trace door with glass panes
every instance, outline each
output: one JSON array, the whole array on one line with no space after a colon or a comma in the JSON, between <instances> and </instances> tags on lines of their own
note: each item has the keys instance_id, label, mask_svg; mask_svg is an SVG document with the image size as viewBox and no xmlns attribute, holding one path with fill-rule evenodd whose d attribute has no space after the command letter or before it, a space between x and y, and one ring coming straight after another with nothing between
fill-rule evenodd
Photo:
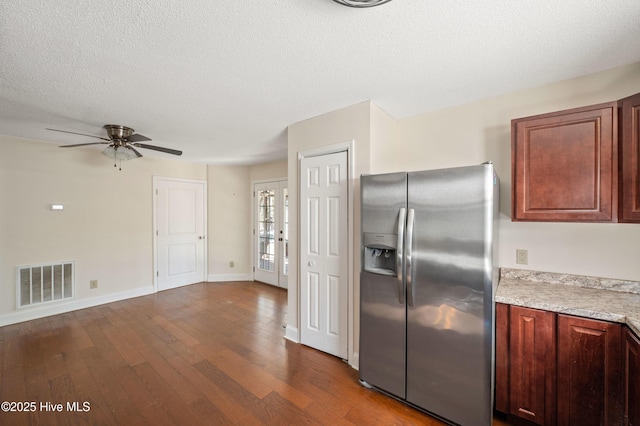
<instances>
[{"instance_id":1,"label":"door with glass panes","mask_svg":"<svg viewBox=\"0 0 640 426\"><path fill-rule=\"evenodd\" d=\"M288 191L286 179L281 181L265 182L254 184L254 215L255 219L254 230L254 279L263 282L281 287L287 288L288 262Z\"/></svg>"}]
</instances>

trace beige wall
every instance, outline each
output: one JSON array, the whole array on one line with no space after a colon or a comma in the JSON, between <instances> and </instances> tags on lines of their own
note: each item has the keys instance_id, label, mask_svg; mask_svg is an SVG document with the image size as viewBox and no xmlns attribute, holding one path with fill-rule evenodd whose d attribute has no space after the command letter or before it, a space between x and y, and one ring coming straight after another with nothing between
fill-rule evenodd
<instances>
[{"instance_id":1,"label":"beige wall","mask_svg":"<svg viewBox=\"0 0 640 426\"><path fill-rule=\"evenodd\" d=\"M250 179L249 166L208 166L208 258L208 267L209 281L247 280L251 278L251 243L250 222L251 212ZM234 261L234 267L230 267L230 261Z\"/></svg>"},{"instance_id":2,"label":"beige wall","mask_svg":"<svg viewBox=\"0 0 640 426\"><path fill-rule=\"evenodd\" d=\"M640 63L596 74L505 95L448 109L422 114L399 122L399 138L393 143L382 143L371 148L377 155L372 158L372 174L402 170L420 170L476 164L492 160L501 179L501 205L499 265L505 267L596 276L640 281L640 263L637 258L640 251L640 225L628 224L530 223L513 223L510 219L511 178L510 167L510 121L514 118L616 100L640 92ZM529 250L529 265L519 265L515 263L515 248Z\"/></svg>"},{"instance_id":3,"label":"beige wall","mask_svg":"<svg viewBox=\"0 0 640 426\"><path fill-rule=\"evenodd\" d=\"M286 179L288 171L287 160L285 160L255 165L249 167L250 179L251 182L270 180L278 180L284 178Z\"/></svg>"},{"instance_id":4,"label":"beige wall","mask_svg":"<svg viewBox=\"0 0 640 426\"><path fill-rule=\"evenodd\" d=\"M67 149L63 150L52 144L4 136L0 136L0 267L0 317L15 312L15 266L70 260L76 261L76 300L80 301L153 290L153 240L152 233L153 203L152 198L153 176L159 176L206 180L206 166L146 157L122 163L122 172L114 168L112 161L101 155L99 150L88 148ZM64 211L55 212L48 209L51 202L64 204ZM98 289L89 290L89 280L98 280Z\"/></svg>"},{"instance_id":5,"label":"beige wall","mask_svg":"<svg viewBox=\"0 0 640 426\"><path fill-rule=\"evenodd\" d=\"M273 179L287 178L287 160L279 161L249 166L208 166L208 255L208 267L209 281L228 281L249 280L253 279L252 264L253 260L252 211L253 207L252 182ZM235 263L233 267L229 266L231 262Z\"/></svg>"}]
</instances>

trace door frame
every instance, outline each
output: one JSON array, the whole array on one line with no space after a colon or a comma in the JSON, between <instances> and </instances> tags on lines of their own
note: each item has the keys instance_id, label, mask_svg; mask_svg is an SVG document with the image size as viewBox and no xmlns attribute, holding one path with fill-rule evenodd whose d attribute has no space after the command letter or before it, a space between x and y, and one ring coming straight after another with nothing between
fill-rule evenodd
<instances>
[{"instance_id":1,"label":"door frame","mask_svg":"<svg viewBox=\"0 0 640 426\"><path fill-rule=\"evenodd\" d=\"M348 255L347 292L347 362L356 369L358 365L358 355L353 352L354 346L354 303L355 299L354 286L354 195L355 169L354 165L355 151L355 139L312 149L298 151L297 156L297 164L296 213L296 225L295 234L296 248L296 269L295 273L297 294L295 302L297 315L296 321L297 329L287 325L285 339L300 343L301 315L301 294L300 290L301 276L300 254L301 250L301 211L300 207L302 178L301 171L301 160L306 157L313 157L343 152L347 152L347 228L347 251Z\"/></svg>"},{"instance_id":2,"label":"door frame","mask_svg":"<svg viewBox=\"0 0 640 426\"><path fill-rule=\"evenodd\" d=\"M252 276L252 280L255 280L256 252L257 253L256 247L257 243L256 224L256 199L255 188L256 184L271 183L278 183L278 190L281 190L281 182L287 182L287 189L288 187L288 177L283 177L281 178L265 179L255 180L251 181L251 187L250 191L251 199L251 222L253 231L251 235L251 254ZM278 205L277 220L277 225L280 226L283 220L283 216L282 205ZM280 282L280 277L281 273L279 270L278 287L287 289L288 285L283 287ZM279 198L278 202L283 200L281 192L276 198ZM281 251L281 247L279 247L277 251ZM279 267L283 266L279 262ZM280 262L281 259L276 259Z\"/></svg>"},{"instance_id":3,"label":"door frame","mask_svg":"<svg viewBox=\"0 0 640 426\"><path fill-rule=\"evenodd\" d=\"M203 256L204 272L203 270L204 280L207 281L208 273L208 228L207 221L208 217L207 184L207 180L189 179L153 175L153 180L152 197L153 223L152 227L153 247L153 293L158 293L158 249L157 222L157 196L158 182L162 180L178 182L203 184L203 222L205 237Z\"/></svg>"}]
</instances>

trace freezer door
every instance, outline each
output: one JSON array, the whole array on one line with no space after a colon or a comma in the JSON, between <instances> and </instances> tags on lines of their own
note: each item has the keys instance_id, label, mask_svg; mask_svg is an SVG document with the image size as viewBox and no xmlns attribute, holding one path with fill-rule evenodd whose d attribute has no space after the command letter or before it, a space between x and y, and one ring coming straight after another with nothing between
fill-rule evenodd
<instances>
[{"instance_id":1,"label":"freezer door","mask_svg":"<svg viewBox=\"0 0 640 426\"><path fill-rule=\"evenodd\" d=\"M401 173L396 173L373 175L365 175L361 176L361 223L362 233L372 233L395 234L397 231L397 219L400 208L406 207L407 199L407 173L403 172Z\"/></svg>"},{"instance_id":2,"label":"freezer door","mask_svg":"<svg viewBox=\"0 0 640 426\"><path fill-rule=\"evenodd\" d=\"M407 237L412 233L412 241L407 241L407 254L411 267L407 266L407 401L450 421L463 425L491 425L492 409L492 373L493 291L492 287L493 257L494 198L498 192L493 189L497 184L491 164L469 167L410 173L408 179L408 212Z\"/></svg>"},{"instance_id":3,"label":"freezer door","mask_svg":"<svg viewBox=\"0 0 640 426\"><path fill-rule=\"evenodd\" d=\"M403 247L402 243L406 205L407 177L406 172L393 174L364 176L361 179L361 236L360 313L359 373L362 381L401 398L405 398L406 344L406 311L404 294L403 263L402 257L396 262L396 255L401 255ZM375 259L364 259L364 255L375 256Z\"/></svg>"}]
</instances>

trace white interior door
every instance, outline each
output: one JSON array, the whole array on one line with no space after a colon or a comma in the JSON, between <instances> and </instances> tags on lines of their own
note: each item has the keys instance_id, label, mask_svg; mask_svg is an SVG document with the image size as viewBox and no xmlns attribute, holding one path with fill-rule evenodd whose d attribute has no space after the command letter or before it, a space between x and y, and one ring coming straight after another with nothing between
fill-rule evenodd
<instances>
[{"instance_id":1,"label":"white interior door","mask_svg":"<svg viewBox=\"0 0 640 426\"><path fill-rule=\"evenodd\" d=\"M345 359L347 358L348 309L348 214L347 151L314 157L306 157L301 160L300 191L300 302L301 324L300 333L301 343Z\"/></svg>"},{"instance_id":2,"label":"white interior door","mask_svg":"<svg viewBox=\"0 0 640 426\"><path fill-rule=\"evenodd\" d=\"M255 209L254 240L254 257L255 261L254 270L254 279L266 283L287 288L288 262L288 196L287 181L275 181L254 184Z\"/></svg>"},{"instance_id":3,"label":"white interior door","mask_svg":"<svg viewBox=\"0 0 640 426\"><path fill-rule=\"evenodd\" d=\"M156 250L156 265L157 287L159 291L205 281L206 249L205 242L206 216L205 187L206 183L202 181L194 181L178 180L167 178L154 178L156 228L155 232Z\"/></svg>"}]
</instances>

